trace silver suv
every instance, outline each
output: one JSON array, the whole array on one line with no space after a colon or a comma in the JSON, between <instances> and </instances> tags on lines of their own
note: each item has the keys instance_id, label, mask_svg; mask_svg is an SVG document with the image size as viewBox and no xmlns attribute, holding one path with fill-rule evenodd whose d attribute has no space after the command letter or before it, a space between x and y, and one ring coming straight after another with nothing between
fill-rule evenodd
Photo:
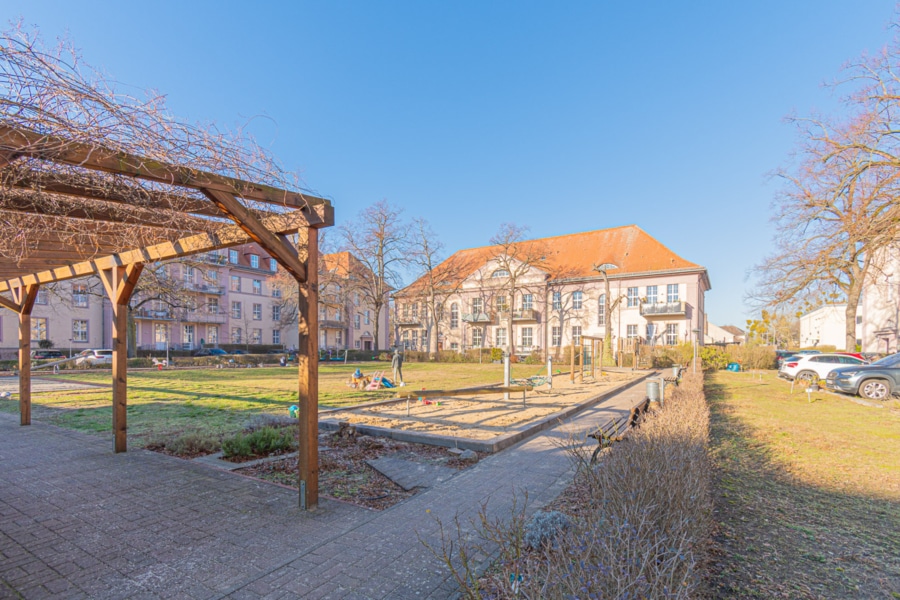
<instances>
[{"instance_id":1,"label":"silver suv","mask_svg":"<svg viewBox=\"0 0 900 600\"><path fill-rule=\"evenodd\" d=\"M98 365L111 364L113 351L108 349L92 349L90 350L85 350L78 354L76 358L75 365L81 365L94 366Z\"/></svg>"},{"instance_id":2,"label":"silver suv","mask_svg":"<svg viewBox=\"0 0 900 600\"><path fill-rule=\"evenodd\" d=\"M889 400L893 394L900 393L900 352L881 359L869 365L863 365L856 367L845 367L836 369L830 372L826 379L827 389L852 394L858 394L866 398L876 400Z\"/></svg>"}]
</instances>

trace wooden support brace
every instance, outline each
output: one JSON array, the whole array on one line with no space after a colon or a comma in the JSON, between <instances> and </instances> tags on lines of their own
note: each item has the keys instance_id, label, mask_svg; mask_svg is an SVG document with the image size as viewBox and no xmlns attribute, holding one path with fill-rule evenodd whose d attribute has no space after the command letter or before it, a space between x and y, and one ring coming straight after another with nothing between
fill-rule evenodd
<instances>
[{"instance_id":1,"label":"wooden support brace","mask_svg":"<svg viewBox=\"0 0 900 600\"><path fill-rule=\"evenodd\" d=\"M251 239L257 243L281 264L299 282L306 281L308 276L306 266L298 256L296 249L292 248L283 238L269 230L254 214L240 203L234 195L215 190L203 189L203 193L215 203L217 207L236 223ZM317 268L314 263L313 269Z\"/></svg>"},{"instance_id":2,"label":"wooden support brace","mask_svg":"<svg viewBox=\"0 0 900 600\"><path fill-rule=\"evenodd\" d=\"M113 409L113 437L114 453L127 452L127 306L143 268L142 262L100 270L99 275L112 305L113 317L113 348L112 367Z\"/></svg>"}]
</instances>

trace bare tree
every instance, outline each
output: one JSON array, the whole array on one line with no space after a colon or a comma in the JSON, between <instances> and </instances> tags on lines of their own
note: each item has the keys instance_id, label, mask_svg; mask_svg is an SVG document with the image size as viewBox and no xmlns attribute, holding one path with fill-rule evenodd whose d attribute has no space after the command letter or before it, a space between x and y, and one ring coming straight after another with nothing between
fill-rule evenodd
<instances>
[{"instance_id":1,"label":"bare tree","mask_svg":"<svg viewBox=\"0 0 900 600\"><path fill-rule=\"evenodd\" d=\"M509 223L503 223L490 241L497 251L491 259L496 269L491 273L490 280L498 282L493 286L501 292L500 298L507 297L506 302L498 305L498 321L505 321L508 351L511 355L515 353L515 338L513 328L517 297L520 292L536 289L544 289L544 277L538 286L528 278L535 275L535 269L542 269L546 267L548 252L542 241L524 240L529 228ZM505 304L506 310L500 310Z\"/></svg>"},{"instance_id":2,"label":"bare tree","mask_svg":"<svg viewBox=\"0 0 900 600\"><path fill-rule=\"evenodd\" d=\"M387 201L382 200L363 210L356 219L341 226L339 230L342 237L343 247L359 260L364 268L355 270L350 276L357 282L357 289L374 309L374 323L375 351L379 350L380 316L388 300L388 295L391 290L401 287L400 269L409 262L410 241L408 225L401 220L402 210L392 206Z\"/></svg>"},{"instance_id":3,"label":"bare tree","mask_svg":"<svg viewBox=\"0 0 900 600\"><path fill-rule=\"evenodd\" d=\"M797 169L778 173L788 184L776 203L775 230L776 251L755 268L759 284L749 299L761 306L794 309L803 302L815 304L827 299L846 301L846 348L854 348L856 343L856 316L865 280L879 266L874 260L879 250L892 241L898 233L896 193L900 170L871 166L871 150L860 147L859 142L868 138L874 116L865 114L840 127L830 127L819 122L805 125L807 139L801 151L802 161Z\"/></svg>"}]
</instances>

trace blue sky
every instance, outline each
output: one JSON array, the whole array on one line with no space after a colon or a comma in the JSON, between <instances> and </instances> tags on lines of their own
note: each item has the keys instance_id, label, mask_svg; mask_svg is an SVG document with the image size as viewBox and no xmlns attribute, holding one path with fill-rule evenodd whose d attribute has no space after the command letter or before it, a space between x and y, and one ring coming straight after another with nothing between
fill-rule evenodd
<instances>
[{"instance_id":1,"label":"blue sky","mask_svg":"<svg viewBox=\"0 0 900 600\"><path fill-rule=\"evenodd\" d=\"M334 201L339 223L381 198L403 208L407 217L426 217L449 250L486 244L503 221L528 226L534 238L636 223L681 256L708 268L713 287L706 300L711 322L742 326L750 311L744 304L747 272L771 247L770 205L779 186L768 174L788 162L797 139L785 116L841 112L840 92L823 85L839 77L842 64L886 45L895 8L891 0L844 1L672 2L229 2L57 2L6 0L0 7L0 18L38 26L46 40L67 34L88 61L121 82L166 93L171 112L188 121L213 121L228 127L245 126L289 168L300 172L307 188Z\"/></svg>"}]
</instances>

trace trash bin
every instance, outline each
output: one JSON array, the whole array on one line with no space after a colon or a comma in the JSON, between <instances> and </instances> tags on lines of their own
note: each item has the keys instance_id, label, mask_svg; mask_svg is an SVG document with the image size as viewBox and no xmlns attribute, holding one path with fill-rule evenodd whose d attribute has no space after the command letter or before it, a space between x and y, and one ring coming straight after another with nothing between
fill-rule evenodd
<instances>
[{"instance_id":1,"label":"trash bin","mask_svg":"<svg viewBox=\"0 0 900 600\"><path fill-rule=\"evenodd\" d=\"M646 391L648 399L652 402L658 402L660 397L660 389L659 382L655 381L648 381L646 385Z\"/></svg>"},{"instance_id":2,"label":"trash bin","mask_svg":"<svg viewBox=\"0 0 900 600\"><path fill-rule=\"evenodd\" d=\"M676 365L672 367L673 372L672 374L676 379L679 378L680 374L681 367L680 365Z\"/></svg>"}]
</instances>

